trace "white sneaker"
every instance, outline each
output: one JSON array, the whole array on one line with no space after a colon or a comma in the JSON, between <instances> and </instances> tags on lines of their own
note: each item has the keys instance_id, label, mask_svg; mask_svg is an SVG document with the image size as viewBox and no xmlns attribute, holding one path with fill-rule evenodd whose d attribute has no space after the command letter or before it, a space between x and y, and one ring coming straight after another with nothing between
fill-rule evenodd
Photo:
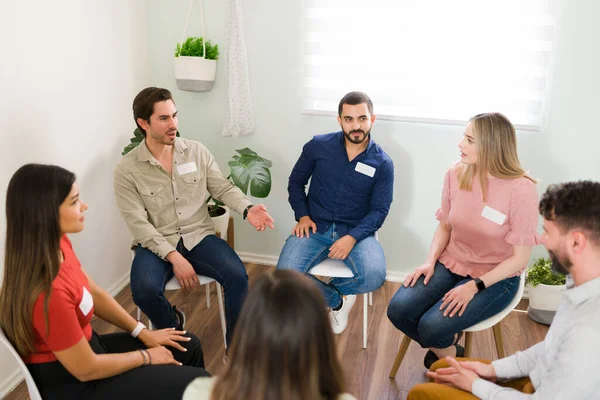
<instances>
[{"instance_id":1,"label":"white sneaker","mask_svg":"<svg viewBox=\"0 0 600 400\"><path fill-rule=\"evenodd\" d=\"M343 332L347 327L349 314L356 300L356 295L350 295L342 297L342 306L338 311L330 310L329 316L331 321L332 329L335 334L339 334Z\"/></svg>"}]
</instances>

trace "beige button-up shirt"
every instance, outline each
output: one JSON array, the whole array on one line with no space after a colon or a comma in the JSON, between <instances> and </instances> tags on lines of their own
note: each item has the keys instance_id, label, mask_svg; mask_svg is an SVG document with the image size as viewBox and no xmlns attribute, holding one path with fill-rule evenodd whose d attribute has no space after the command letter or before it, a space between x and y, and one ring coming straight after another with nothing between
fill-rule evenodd
<instances>
[{"instance_id":1,"label":"beige button-up shirt","mask_svg":"<svg viewBox=\"0 0 600 400\"><path fill-rule=\"evenodd\" d=\"M201 143L177 137L174 146L172 174L168 173L152 155L146 145L145 140L125 156L117 166L114 175L114 188L117 204L134 239L132 246L142 245L163 259L175 249L181 237L184 245L189 251L208 235L216 233L205 202L208 193L238 213L242 213L251 202L230 180L224 178L211 153Z\"/></svg>"}]
</instances>

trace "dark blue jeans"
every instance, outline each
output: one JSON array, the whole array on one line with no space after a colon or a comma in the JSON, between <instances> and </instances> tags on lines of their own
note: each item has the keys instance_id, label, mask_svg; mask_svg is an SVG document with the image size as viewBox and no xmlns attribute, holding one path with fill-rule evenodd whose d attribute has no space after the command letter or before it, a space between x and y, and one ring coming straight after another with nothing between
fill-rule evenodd
<instances>
[{"instance_id":1,"label":"dark blue jeans","mask_svg":"<svg viewBox=\"0 0 600 400\"><path fill-rule=\"evenodd\" d=\"M438 261L435 266L434 273L427 285L423 285L424 277L420 277L414 287L401 287L393 297L388 307L387 316L394 326L425 348L447 348L453 344L455 334L496 314L508 306L518 291L520 277L507 278L495 284L476 294L460 317L456 314L452 318L442 316L445 310L439 311L443 296L453 288L469 282L472 278L454 274Z\"/></svg>"},{"instance_id":2,"label":"dark blue jeans","mask_svg":"<svg viewBox=\"0 0 600 400\"><path fill-rule=\"evenodd\" d=\"M191 250L186 249L181 241L177 244L177 249L190 263L197 274L203 275L214 279L222 285L224 292L227 327L226 342L230 343L240 311L248 290L248 277L244 265L236 253L225 241L214 235L210 235L205 238ZM162 259L146 248L139 246L136 249L131 271L131 288L134 301L158 329L176 326L176 318L171 306L164 294L165 285L174 275L172 264Z\"/></svg>"}]
</instances>

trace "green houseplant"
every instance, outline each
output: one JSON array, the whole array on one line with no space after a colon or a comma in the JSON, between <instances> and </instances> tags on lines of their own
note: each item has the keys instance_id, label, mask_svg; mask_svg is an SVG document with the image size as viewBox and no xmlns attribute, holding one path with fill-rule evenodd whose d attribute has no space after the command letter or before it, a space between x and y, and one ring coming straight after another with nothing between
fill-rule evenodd
<instances>
[{"instance_id":1,"label":"green houseplant","mask_svg":"<svg viewBox=\"0 0 600 400\"><path fill-rule=\"evenodd\" d=\"M204 57L209 60L218 60L219 54L219 49L217 44L212 44L210 40L206 41L205 47L203 37L189 37L183 44L177 43L175 53L175 57L185 56L198 57ZM206 57L204 54L204 50L206 50Z\"/></svg>"},{"instance_id":2,"label":"green houseplant","mask_svg":"<svg viewBox=\"0 0 600 400\"><path fill-rule=\"evenodd\" d=\"M564 285L566 281L566 276L562 274L555 274L551 268L552 261L548 258L538 258L528 270L525 283L531 287L535 287L540 284L549 285Z\"/></svg>"},{"instance_id":3,"label":"green houseplant","mask_svg":"<svg viewBox=\"0 0 600 400\"><path fill-rule=\"evenodd\" d=\"M182 43L177 42L174 57L174 71L177 84L179 89L189 91L199 92L212 90L216 74L216 66L219 55L219 49L217 44L212 44L210 40L205 41L203 37L189 37Z\"/></svg>"},{"instance_id":4,"label":"green houseplant","mask_svg":"<svg viewBox=\"0 0 600 400\"><path fill-rule=\"evenodd\" d=\"M566 288L566 276L562 274L557 274L553 272L551 268L552 262L550 258L540 258L535 260L533 264L528 270L525 282L528 288L529 294L529 306L527 311L530 318L537 322L549 325L552 321L558 307L563 292Z\"/></svg>"},{"instance_id":5,"label":"green houseplant","mask_svg":"<svg viewBox=\"0 0 600 400\"><path fill-rule=\"evenodd\" d=\"M269 194L271 190L271 176L270 169L272 166L272 162L260 156L255 152L248 148L235 150L239 154L233 155L228 164L230 168L230 173L228 177L244 194L249 194L254 197L259 198L266 198ZM206 201L208 203L212 201L215 204L209 204L209 214L213 217L223 213L222 208L223 204L210 196Z\"/></svg>"}]
</instances>

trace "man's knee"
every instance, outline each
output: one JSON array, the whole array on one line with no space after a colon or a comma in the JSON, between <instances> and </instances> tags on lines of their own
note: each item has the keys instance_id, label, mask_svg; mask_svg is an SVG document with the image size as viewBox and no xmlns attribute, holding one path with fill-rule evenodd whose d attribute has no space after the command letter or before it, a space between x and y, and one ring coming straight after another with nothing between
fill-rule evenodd
<instances>
[{"instance_id":1,"label":"man's knee","mask_svg":"<svg viewBox=\"0 0 600 400\"><path fill-rule=\"evenodd\" d=\"M305 255L309 248L308 238L299 238L291 234L286 241L281 251L277 264L277 269L284 269L295 270L301 272L305 272L305 266L301 262L301 256Z\"/></svg>"}]
</instances>

